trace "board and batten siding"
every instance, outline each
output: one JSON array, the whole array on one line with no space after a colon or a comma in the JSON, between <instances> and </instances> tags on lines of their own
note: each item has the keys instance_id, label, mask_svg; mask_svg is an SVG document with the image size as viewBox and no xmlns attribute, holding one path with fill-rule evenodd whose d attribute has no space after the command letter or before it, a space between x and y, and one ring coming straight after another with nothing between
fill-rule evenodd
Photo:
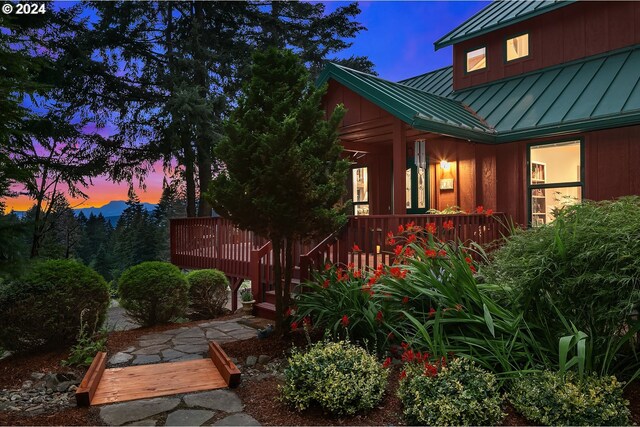
<instances>
[{"instance_id":1,"label":"board and batten siding","mask_svg":"<svg viewBox=\"0 0 640 427\"><path fill-rule=\"evenodd\" d=\"M640 43L640 1L580 1L530 19L454 45L453 54L454 77L453 88L458 90L478 85L591 56ZM509 63L505 62L504 44L507 38L529 32L529 56ZM487 65L485 69L469 73L465 73L465 55L467 51L485 45L487 49Z\"/></svg>"}]
</instances>

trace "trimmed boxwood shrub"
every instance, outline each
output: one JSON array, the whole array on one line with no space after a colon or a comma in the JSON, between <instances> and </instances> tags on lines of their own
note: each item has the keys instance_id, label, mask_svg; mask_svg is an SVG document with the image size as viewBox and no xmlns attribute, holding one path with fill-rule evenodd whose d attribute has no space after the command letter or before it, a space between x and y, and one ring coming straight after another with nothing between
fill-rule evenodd
<instances>
[{"instance_id":1,"label":"trimmed boxwood shrub","mask_svg":"<svg viewBox=\"0 0 640 427\"><path fill-rule=\"evenodd\" d=\"M315 344L306 354L295 350L284 373L286 382L281 389L283 400L298 410L303 410L315 404L320 406L323 410L338 415L352 415L360 411L369 410L376 406L383 396L387 382L388 372L376 359L362 348L344 341L342 342L322 342Z\"/></svg>"},{"instance_id":2,"label":"trimmed boxwood shrub","mask_svg":"<svg viewBox=\"0 0 640 427\"><path fill-rule=\"evenodd\" d=\"M414 363L405 372L405 378L401 379L398 394L404 406L404 415L409 425L498 425L504 416L501 410L502 397L499 391L495 375L480 368L470 361L463 358L456 358L447 365L437 365Z\"/></svg>"},{"instance_id":3,"label":"trimmed boxwood shrub","mask_svg":"<svg viewBox=\"0 0 640 427\"><path fill-rule=\"evenodd\" d=\"M17 281L0 283L0 347L13 351L22 351L39 347L57 347L73 343L77 338L82 321L91 333L103 325L109 302L109 293L107 284L99 274L90 268L74 260L50 260L37 263L23 276Z\"/></svg>"},{"instance_id":4,"label":"trimmed boxwood shrub","mask_svg":"<svg viewBox=\"0 0 640 427\"><path fill-rule=\"evenodd\" d=\"M515 408L530 421L547 425L628 425L630 413L628 406L629 402L624 399L622 393L622 384L617 381L615 376L604 377L588 376L580 380L574 372L568 372L564 375L557 372L546 371L539 375L532 377L524 377L514 381L509 395L509 399Z\"/></svg>"},{"instance_id":5,"label":"trimmed boxwood shrub","mask_svg":"<svg viewBox=\"0 0 640 427\"><path fill-rule=\"evenodd\" d=\"M190 308L196 316L203 318L211 318L222 313L225 306L228 300L228 291L229 283L227 277L219 270L212 269L210 270L198 270L190 272L187 276L187 280L189 284L189 304Z\"/></svg>"},{"instance_id":6,"label":"trimmed boxwood shrub","mask_svg":"<svg viewBox=\"0 0 640 427\"><path fill-rule=\"evenodd\" d=\"M186 278L177 267L169 263L156 261L148 261L129 268L122 273L119 280L119 288L120 304L126 311L128 316L138 323L144 326L149 326L161 323L167 323L173 318L184 316L188 302L188 284Z\"/></svg>"}]
</instances>

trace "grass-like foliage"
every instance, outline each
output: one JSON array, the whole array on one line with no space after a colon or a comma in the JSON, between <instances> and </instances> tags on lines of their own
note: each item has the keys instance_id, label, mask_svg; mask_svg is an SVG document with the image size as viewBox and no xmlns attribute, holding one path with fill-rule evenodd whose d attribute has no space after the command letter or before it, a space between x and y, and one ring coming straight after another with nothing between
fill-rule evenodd
<instances>
[{"instance_id":1,"label":"grass-like foliage","mask_svg":"<svg viewBox=\"0 0 640 427\"><path fill-rule=\"evenodd\" d=\"M285 382L281 389L283 400L298 410L304 410L316 404L325 411L337 415L351 415L374 408L382 398L386 387L388 372L376 359L362 348L344 341L330 342L315 343L307 352L294 351L284 372Z\"/></svg>"},{"instance_id":2,"label":"grass-like foliage","mask_svg":"<svg viewBox=\"0 0 640 427\"><path fill-rule=\"evenodd\" d=\"M404 406L404 415L409 425L440 425L445 426L498 425L504 416L501 409L502 398L495 375L480 368L472 362L463 358L457 358L445 364L434 365L422 360L414 360L408 363L399 385L398 395Z\"/></svg>"},{"instance_id":3,"label":"grass-like foliage","mask_svg":"<svg viewBox=\"0 0 640 427\"><path fill-rule=\"evenodd\" d=\"M628 425L630 413L627 402L622 395L622 384L618 382L614 376L599 377L592 374L581 379L573 372L562 373L546 371L539 375L523 377L514 381L509 394L509 399L515 408L530 421L544 425Z\"/></svg>"},{"instance_id":4,"label":"grass-like foliage","mask_svg":"<svg viewBox=\"0 0 640 427\"><path fill-rule=\"evenodd\" d=\"M210 269L192 271L187 276L187 280L189 284L189 305L194 315L206 319L214 317L222 313L228 300L228 293L229 281L222 271Z\"/></svg>"},{"instance_id":5,"label":"grass-like foliage","mask_svg":"<svg viewBox=\"0 0 640 427\"><path fill-rule=\"evenodd\" d=\"M119 280L119 292L121 305L126 311L128 316L140 324L147 326L168 322L172 319L185 316L188 300L188 282L177 266L163 262L151 261L139 264L124 271Z\"/></svg>"},{"instance_id":6,"label":"grass-like foliage","mask_svg":"<svg viewBox=\"0 0 640 427\"><path fill-rule=\"evenodd\" d=\"M585 353L586 370L602 374L633 374L640 366L639 360L634 351L632 338L640 327L637 312L640 301L640 197L634 196L611 201L595 202L588 201L562 209L553 223L542 227L516 232L494 256L492 262L483 271L489 281L506 285L513 290L512 305L522 313L529 324L538 326L535 332L541 342L546 341L550 347L558 338L568 334L573 335L572 326L587 335Z\"/></svg>"},{"instance_id":7,"label":"grass-like foliage","mask_svg":"<svg viewBox=\"0 0 640 427\"><path fill-rule=\"evenodd\" d=\"M94 333L104 322L109 301L108 286L102 277L92 269L76 261L70 260L50 260L36 263L21 279L0 284L0 346L11 351L22 351L40 347L59 347L71 344L77 339L81 326L81 318L87 325L87 333Z\"/></svg>"}]
</instances>

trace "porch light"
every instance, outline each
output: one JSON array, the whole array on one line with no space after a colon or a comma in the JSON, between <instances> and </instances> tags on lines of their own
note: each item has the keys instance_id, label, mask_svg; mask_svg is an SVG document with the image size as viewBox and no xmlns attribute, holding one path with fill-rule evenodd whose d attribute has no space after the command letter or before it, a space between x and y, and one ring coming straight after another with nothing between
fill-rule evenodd
<instances>
[{"instance_id":1,"label":"porch light","mask_svg":"<svg viewBox=\"0 0 640 427\"><path fill-rule=\"evenodd\" d=\"M440 162L440 166L442 170L446 171L450 170L450 164L447 160L443 160Z\"/></svg>"}]
</instances>

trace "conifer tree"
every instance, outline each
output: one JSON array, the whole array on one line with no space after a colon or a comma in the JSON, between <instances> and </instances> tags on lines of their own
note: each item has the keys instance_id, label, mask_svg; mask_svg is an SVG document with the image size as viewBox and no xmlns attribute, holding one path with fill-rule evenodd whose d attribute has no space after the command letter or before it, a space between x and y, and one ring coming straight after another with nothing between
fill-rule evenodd
<instances>
[{"instance_id":1,"label":"conifer tree","mask_svg":"<svg viewBox=\"0 0 640 427\"><path fill-rule=\"evenodd\" d=\"M321 101L326 88L316 88L310 81L308 72L298 57L290 51L271 48L264 53L255 53L250 80L245 86L237 108L225 124L226 135L215 152L225 165L225 171L215 178L210 188L209 199L214 209L224 217L229 218L241 228L250 230L271 240L274 253L277 329L283 331L283 312L289 301L289 292L293 267L291 252L294 241L337 229L346 221L345 208L338 203L345 192L348 161L341 159L342 148L338 139L337 129L344 115L344 107L338 106L327 120ZM284 287L280 253L285 252Z\"/></svg>"}]
</instances>

